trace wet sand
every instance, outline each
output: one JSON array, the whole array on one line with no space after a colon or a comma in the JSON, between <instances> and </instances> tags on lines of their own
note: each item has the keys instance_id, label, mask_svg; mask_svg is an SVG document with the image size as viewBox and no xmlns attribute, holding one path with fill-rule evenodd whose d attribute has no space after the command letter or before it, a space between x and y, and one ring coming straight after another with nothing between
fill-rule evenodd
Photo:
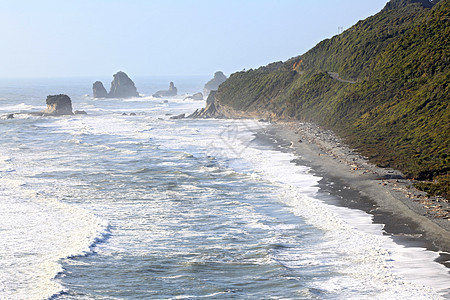
<instances>
[{"instance_id":1,"label":"wet sand","mask_svg":"<svg viewBox=\"0 0 450 300\"><path fill-rule=\"evenodd\" d=\"M386 233L392 235L394 239L407 246L422 246L435 251L450 252L450 205L444 198L427 197L426 194L415 189L411 181L404 179L402 174L396 170L381 168L371 164L363 157L348 147L330 131L322 130L313 124L294 122L277 122L272 128L273 134L287 142L302 163L308 165L320 176L324 178L322 189L329 189L331 193L342 193L342 186L346 193L340 203L331 203L338 205L361 209L373 215L375 223L385 224L384 229ZM448 253L442 253L441 262L445 263L449 258ZM327 179L336 184L335 191L332 185L326 183Z\"/></svg>"}]
</instances>

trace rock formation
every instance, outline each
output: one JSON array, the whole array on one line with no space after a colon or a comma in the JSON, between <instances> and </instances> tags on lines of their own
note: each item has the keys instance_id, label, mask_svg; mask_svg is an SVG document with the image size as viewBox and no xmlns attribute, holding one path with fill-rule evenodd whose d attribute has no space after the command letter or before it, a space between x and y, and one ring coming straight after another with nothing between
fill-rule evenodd
<instances>
[{"instance_id":1,"label":"rock formation","mask_svg":"<svg viewBox=\"0 0 450 300\"><path fill-rule=\"evenodd\" d=\"M42 110L42 115L50 115L54 116L65 115L73 115L72 108L72 104L71 100L68 95L62 94L58 94L60 95L48 95L46 101L47 107L48 108L43 111Z\"/></svg>"},{"instance_id":2,"label":"rock formation","mask_svg":"<svg viewBox=\"0 0 450 300\"><path fill-rule=\"evenodd\" d=\"M177 88L175 87L173 82L170 82L168 90L164 90L158 91L154 94L152 96L157 98L164 97L176 96L177 94Z\"/></svg>"},{"instance_id":3,"label":"rock formation","mask_svg":"<svg viewBox=\"0 0 450 300\"><path fill-rule=\"evenodd\" d=\"M108 94L102 83L103 82L98 81L93 84L93 96L96 98L122 98L139 97L139 93L138 93L134 83L128 76L125 72L120 71L113 75L114 79L111 83L111 88Z\"/></svg>"},{"instance_id":4,"label":"rock formation","mask_svg":"<svg viewBox=\"0 0 450 300\"><path fill-rule=\"evenodd\" d=\"M107 98L108 96L108 94L106 90L101 81L96 81L93 85L93 97L96 98Z\"/></svg>"},{"instance_id":5,"label":"rock formation","mask_svg":"<svg viewBox=\"0 0 450 300\"><path fill-rule=\"evenodd\" d=\"M215 98L217 91L211 91L207 99L206 103L206 107L201 109L202 110L197 110L186 118L223 118L224 116L218 111Z\"/></svg>"},{"instance_id":6,"label":"rock formation","mask_svg":"<svg viewBox=\"0 0 450 300\"><path fill-rule=\"evenodd\" d=\"M170 119L184 119L185 118L185 114L184 113L182 114L170 117Z\"/></svg>"},{"instance_id":7,"label":"rock formation","mask_svg":"<svg viewBox=\"0 0 450 300\"><path fill-rule=\"evenodd\" d=\"M113 81L111 83L111 87L110 91L108 95L111 98L122 98L135 97L139 97L139 93L138 93L134 83L128 76L127 74L121 71L120 71L113 75L114 77Z\"/></svg>"},{"instance_id":8,"label":"rock formation","mask_svg":"<svg viewBox=\"0 0 450 300\"><path fill-rule=\"evenodd\" d=\"M203 100L203 94L200 92L199 92L185 98L184 100Z\"/></svg>"},{"instance_id":9,"label":"rock formation","mask_svg":"<svg viewBox=\"0 0 450 300\"><path fill-rule=\"evenodd\" d=\"M227 78L221 71L219 71L214 74L214 78L207 82L204 87L204 96L207 97L208 97L210 92L212 91L216 91L218 88Z\"/></svg>"}]
</instances>

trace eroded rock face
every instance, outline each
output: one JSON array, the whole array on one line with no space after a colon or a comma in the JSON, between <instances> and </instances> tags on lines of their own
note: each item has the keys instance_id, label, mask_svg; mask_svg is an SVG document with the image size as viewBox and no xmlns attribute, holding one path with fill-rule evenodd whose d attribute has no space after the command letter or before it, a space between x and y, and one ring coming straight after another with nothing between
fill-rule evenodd
<instances>
[{"instance_id":1,"label":"eroded rock face","mask_svg":"<svg viewBox=\"0 0 450 300\"><path fill-rule=\"evenodd\" d=\"M61 94L57 95L49 95L46 100L47 108L42 113L45 115L52 115L56 116L63 115L73 115L72 108L72 103L70 97L64 94Z\"/></svg>"},{"instance_id":2,"label":"eroded rock face","mask_svg":"<svg viewBox=\"0 0 450 300\"><path fill-rule=\"evenodd\" d=\"M220 85L221 84L225 81L226 81L227 77L220 71L219 71L214 74L214 78L207 82L204 87L204 96L207 97L208 97L211 91L216 91Z\"/></svg>"},{"instance_id":3,"label":"eroded rock face","mask_svg":"<svg viewBox=\"0 0 450 300\"><path fill-rule=\"evenodd\" d=\"M128 76L127 74L121 71L120 71L113 75L114 77L113 81L111 83L111 88L108 97L113 98L120 98L139 97L139 93L138 93L134 83Z\"/></svg>"},{"instance_id":4,"label":"eroded rock face","mask_svg":"<svg viewBox=\"0 0 450 300\"><path fill-rule=\"evenodd\" d=\"M216 96L216 91L211 91L207 99L206 103L206 107L201 109L202 110L197 110L192 114L187 117L188 118L223 118L224 116L219 112L217 108L215 96Z\"/></svg>"},{"instance_id":5,"label":"eroded rock face","mask_svg":"<svg viewBox=\"0 0 450 300\"><path fill-rule=\"evenodd\" d=\"M173 82L170 82L168 90L164 90L158 91L154 94L153 93L153 97L159 98L162 97L167 97L176 96L177 94L177 88L175 87Z\"/></svg>"},{"instance_id":6,"label":"eroded rock face","mask_svg":"<svg viewBox=\"0 0 450 300\"><path fill-rule=\"evenodd\" d=\"M93 97L96 98L106 98L108 97L108 93L103 85L104 84L100 81L96 81L93 85Z\"/></svg>"}]
</instances>

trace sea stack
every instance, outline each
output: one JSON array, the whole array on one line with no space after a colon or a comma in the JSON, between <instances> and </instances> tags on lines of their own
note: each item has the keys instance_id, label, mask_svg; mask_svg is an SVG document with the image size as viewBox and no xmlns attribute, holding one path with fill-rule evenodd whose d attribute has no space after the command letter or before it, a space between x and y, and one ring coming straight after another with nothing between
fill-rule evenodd
<instances>
[{"instance_id":1,"label":"sea stack","mask_svg":"<svg viewBox=\"0 0 450 300\"><path fill-rule=\"evenodd\" d=\"M139 97L139 93L138 93L134 83L128 76L127 74L121 71L120 71L113 75L114 79L111 83L111 88L108 96L111 98L120 98Z\"/></svg>"},{"instance_id":2,"label":"sea stack","mask_svg":"<svg viewBox=\"0 0 450 300\"><path fill-rule=\"evenodd\" d=\"M108 93L103 85L104 84L100 81L96 81L93 85L93 97L96 98L106 98L108 97Z\"/></svg>"},{"instance_id":3,"label":"sea stack","mask_svg":"<svg viewBox=\"0 0 450 300\"><path fill-rule=\"evenodd\" d=\"M177 88L175 87L173 82L170 82L168 90L163 90L159 91L154 94L153 93L153 97L159 98L162 97L167 97L176 96L177 94Z\"/></svg>"},{"instance_id":4,"label":"sea stack","mask_svg":"<svg viewBox=\"0 0 450 300\"><path fill-rule=\"evenodd\" d=\"M70 97L64 94L60 94L58 95L48 95L46 101L47 107L48 108L43 111L43 115L50 115L54 116L67 115L73 115L72 108L72 103Z\"/></svg>"},{"instance_id":5,"label":"sea stack","mask_svg":"<svg viewBox=\"0 0 450 300\"><path fill-rule=\"evenodd\" d=\"M120 71L113 75L114 79L111 83L111 88L109 94L104 87L102 82L96 81L93 85L93 94L94 98L122 98L139 97L139 93L138 93L134 83L128 76L125 72Z\"/></svg>"},{"instance_id":6,"label":"sea stack","mask_svg":"<svg viewBox=\"0 0 450 300\"><path fill-rule=\"evenodd\" d=\"M219 71L214 74L214 78L207 82L204 87L204 97L206 97L207 98L210 92L218 90L218 88L223 82L227 80L227 77L220 71Z\"/></svg>"}]
</instances>

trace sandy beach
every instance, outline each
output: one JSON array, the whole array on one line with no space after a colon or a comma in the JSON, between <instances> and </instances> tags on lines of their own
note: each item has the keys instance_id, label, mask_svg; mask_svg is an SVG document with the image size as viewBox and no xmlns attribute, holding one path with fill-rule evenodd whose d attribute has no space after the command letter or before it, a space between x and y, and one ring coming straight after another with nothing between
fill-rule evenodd
<instances>
[{"instance_id":1,"label":"sandy beach","mask_svg":"<svg viewBox=\"0 0 450 300\"><path fill-rule=\"evenodd\" d=\"M384 230L396 239L406 241L405 243L411 245L418 241L425 242L427 248L444 252L450 252L450 206L447 200L439 197L430 197L414 188L411 181L403 178L401 172L390 169L381 168L369 163L367 159L346 146L339 138L330 131L323 130L314 124L295 122L277 122L273 129L275 134L284 140L289 141L295 152L303 162L307 164L320 174L324 174L333 181L358 193L358 200L350 205L364 210L374 216L374 222L385 224ZM442 261L448 260L448 256L443 253ZM340 204L350 206L349 202Z\"/></svg>"}]
</instances>

